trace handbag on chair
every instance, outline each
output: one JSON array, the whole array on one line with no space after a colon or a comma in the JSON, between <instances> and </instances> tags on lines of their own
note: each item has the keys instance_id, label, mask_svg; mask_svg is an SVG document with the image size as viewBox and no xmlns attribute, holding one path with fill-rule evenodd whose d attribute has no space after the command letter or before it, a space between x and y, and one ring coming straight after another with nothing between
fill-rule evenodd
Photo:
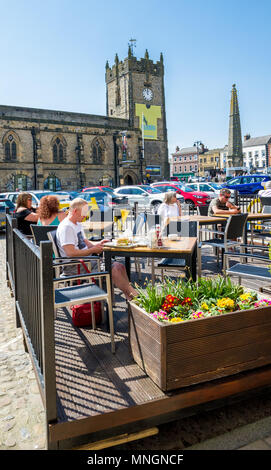
<instances>
[{"instance_id":1,"label":"handbag on chair","mask_svg":"<svg viewBox=\"0 0 271 470\"><path fill-rule=\"evenodd\" d=\"M79 327L88 326L92 326L92 318L91 303L85 303L87 304L75 305L71 308L72 312L72 319L73 325ZM101 323L102 319L102 315L101 302L94 301L93 303L95 319L95 323L97 324ZM80 262L84 268L87 273L91 273L82 259ZM80 274L80 266L78 263L78 274ZM80 284L80 280L78 279L77 283ZM95 282L94 278L92 282Z\"/></svg>"}]
</instances>

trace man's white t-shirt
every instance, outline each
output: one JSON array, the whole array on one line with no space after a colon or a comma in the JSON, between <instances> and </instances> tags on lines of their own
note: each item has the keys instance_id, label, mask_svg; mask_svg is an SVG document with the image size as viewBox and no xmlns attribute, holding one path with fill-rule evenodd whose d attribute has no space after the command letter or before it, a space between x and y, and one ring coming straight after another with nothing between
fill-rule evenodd
<instances>
[{"instance_id":1,"label":"man's white t-shirt","mask_svg":"<svg viewBox=\"0 0 271 470\"><path fill-rule=\"evenodd\" d=\"M61 257L65 257L67 256L63 247L66 245L74 245L76 249L81 249L86 247L84 240L86 237L81 223L77 222L76 225L67 218L65 218L59 225L57 229L56 236L59 252Z\"/></svg>"},{"instance_id":2,"label":"man's white t-shirt","mask_svg":"<svg viewBox=\"0 0 271 470\"><path fill-rule=\"evenodd\" d=\"M263 189L265 190L260 190L258 193L259 196L266 197L271 197L271 189Z\"/></svg>"},{"instance_id":3,"label":"man's white t-shirt","mask_svg":"<svg viewBox=\"0 0 271 470\"><path fill-rule=\"evenodd\" d=\"M158 214L163 218L165 218L169 217L169 218L178 216L179 214L179 209L177 203L171 204L162 203L159 208L158 210Z\"/></svg>"}]
</instances>

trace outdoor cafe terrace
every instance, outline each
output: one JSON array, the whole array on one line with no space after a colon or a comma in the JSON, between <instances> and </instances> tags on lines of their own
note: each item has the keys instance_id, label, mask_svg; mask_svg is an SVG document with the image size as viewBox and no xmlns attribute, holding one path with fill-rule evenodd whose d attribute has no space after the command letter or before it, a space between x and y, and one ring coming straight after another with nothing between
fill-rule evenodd
<instances>
[{"instance_id":1,"label":"outdoor cafe terrace","mask_svg":"<svg viewBox=\"0 0 271 470\"><path fill-rule=\"evenodd\" d=\"M70 307L57 308L54 316L54 285L51 279L48 265L52 251L51 245L42 243L41 248L35 247L34 242L19 234L14 219L7 215L7 281L14 296L17 324L23 331L26 345L30 354L47 414L47 448L91 448L91 443L126 432L141 436L157 432L156 425L176 419L184 414L196 413L197 407L255 389L269 387L271 376L270 306L260 307L257 320L251 308L238 313L180 322L163 329L163 323L156 320L150 325L147 318L129 305L121 292L115 289L113 297L114 339L115 353L112 353L112 334L107 321L96 324L96 330L92 326L74 327ZM268 253L263 256L263 246L268 246L268 238L261 235L270 229L265 227L271 215L257 212L243 223L243 257L241 263L233 255L241 249L228 245L222 247L227 258L216 255L216 246L208 245L213 228L218 229L214 239L225 242L225 229L229 224L227 218L217 218L216 222L205 216L187 213L184 218L186 223L178 233L179 219L169 229L170 238L164 236L162 248L144 246L142 239L148 235L148 230L140 234L141 243L136 246L113 246L109 244L105 249L105 269L110 272L112 260L124 261L132 284L142 288L166 281L167 276L175 280L193 277L195 282L200 277L214 279L218 275L223 278L226 270L235 277L231 278L234 286L241 282L242 286L259 294L258 302L268 295ZM138 214L133 214L133 221L127 216L122 221L117 217L114 223L114 236L119 237L135 226ZM85 227L93 238L106 234L96 219L90 228L88 220ZM263 269L247 277L242 267ZM240 235L235 225L231 238L235 243ZM241 276L229 270L238 263L241 270ZM181 326L184 331L181 342L175 340ZM167 259L170 265L156 266ZM162 343L164 335L169 343ZM175 263L183 258L186 263ZM250 250L251 240L254 248Z\"/></svg>"}]
</instances>

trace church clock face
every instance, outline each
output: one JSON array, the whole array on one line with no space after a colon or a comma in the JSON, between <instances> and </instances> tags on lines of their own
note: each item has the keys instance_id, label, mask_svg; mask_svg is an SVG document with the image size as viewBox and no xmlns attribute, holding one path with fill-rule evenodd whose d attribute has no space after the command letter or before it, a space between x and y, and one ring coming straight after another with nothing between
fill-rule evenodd
<instances>
[{"instance_id":1,"label":"church clock face","mask_svg":"<svg viewBox=\"0 0 271 470\"><path fill-rule=\"evenodd\" d=\"M151 101L153 97L153 93L151 89L149 88L145 88L142 93L143 94L143 98L147 101Z\"/></svg>"}]
</instances>

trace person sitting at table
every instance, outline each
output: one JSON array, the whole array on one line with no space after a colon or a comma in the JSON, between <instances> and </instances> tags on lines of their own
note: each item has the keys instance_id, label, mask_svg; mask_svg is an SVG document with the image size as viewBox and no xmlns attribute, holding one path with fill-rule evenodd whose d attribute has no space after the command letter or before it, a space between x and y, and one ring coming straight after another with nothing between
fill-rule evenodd
<instances>
[{"instance_id":1,"label":"person sitting at table","mask_svg":"<svg viewBox=\"0 0 271 470\"><path fill-rule=\"evenodd\" d=\"M37 216L36 211L32 206L32 195L26 192L21 192L18 196L16 203L16 209L15 216L17 220L18 224L18 229L25 235L32 235L30 224L36 224L38 220L38 214Z\"/></svg>"},{"instance_id":2,"label":"person sitting at table","mask_svg":"<svg viewBox=\"0 0 271 470\"><path fill-rule=\"evenodd\" d=\"M73 258L78 257L85 257L93 255L100 255L103 251L103 244L109 240L104 240L96 244L91 243L86 237L81 223L88 213L88 202L81 198L76 198L70 202L69 214L58 226L56 234L57 243L61 257L69 257ZM120 262L114 262L112 266L112 279L115 286L123 292L127 300L130 300L138 294L129 281L125 268ZM70 266L64 268L64 275L72 275L77 274L77 269ZM97 270L97 265L92 262L92 270Z\"/></svg>"},{"instance_id":3,"label":"person sitting at table","mask_svg":"<svg viewBox=\"0 0 271 470\"><path fill-rule=\"evenodd\" d=\"M266 181L261 183L261 184L264 188L264 189L259 191L258 194L258 196L263 197L271 197L271 181Z\"/></svg>"},{"instance_id":4,"label":"person sitting at table","mask_svg":"<svg viewBox=\"0 0 271 470\"><path fill-rule=\"evenodd\" d=\"M38 206L37 212L39 219L37 225L59 225L62 220L68 215L68 212L60 211L59 208L59 200L57 196L51 195L43 196L40 201L39 208Z\"/></svg>"},{"instance_id":5,"label":"person sitting at table","mask_svg":"<svg viewBox=\"0 0 271 470\"><path fill-rule=\"evenodd\" d=\"M234 214L239 214L240 212L240 208L229 202L229 200L231 196L231 192L230 190L226 188L221 188L219 197L212 200L209 205L208 211L208 215L211 216L215 215Z\"/></svg>"},{"instance_id":6,"label":"person sitting at table","mask_svg":"<svg viewBox=\"0 0 271 470\"><path fill-rule=\"evenodd\" d=\"M167 235L168 229L168 224L171 218L181 216L181 205L179 201L177 200L177 196L175 191L169 191L165 193L165 194L163 203L159 206L157 213L160 216L161 220L161 225L162 233L163 235Z\"/></svg>"},{"instance_id":7,"label":"person sitting at table","mask_svg":"<svg viewBox=\"0 0 271 470\"><path fill-rule=\"evenodd\" d=\"M163 202L159 207L157 214L161 216L162 220L163 219L179 216L181 216L181 205L177 198L176 192L172 191L170 191L165 193L164 200Z\"/></svg>"}]
</instances>

